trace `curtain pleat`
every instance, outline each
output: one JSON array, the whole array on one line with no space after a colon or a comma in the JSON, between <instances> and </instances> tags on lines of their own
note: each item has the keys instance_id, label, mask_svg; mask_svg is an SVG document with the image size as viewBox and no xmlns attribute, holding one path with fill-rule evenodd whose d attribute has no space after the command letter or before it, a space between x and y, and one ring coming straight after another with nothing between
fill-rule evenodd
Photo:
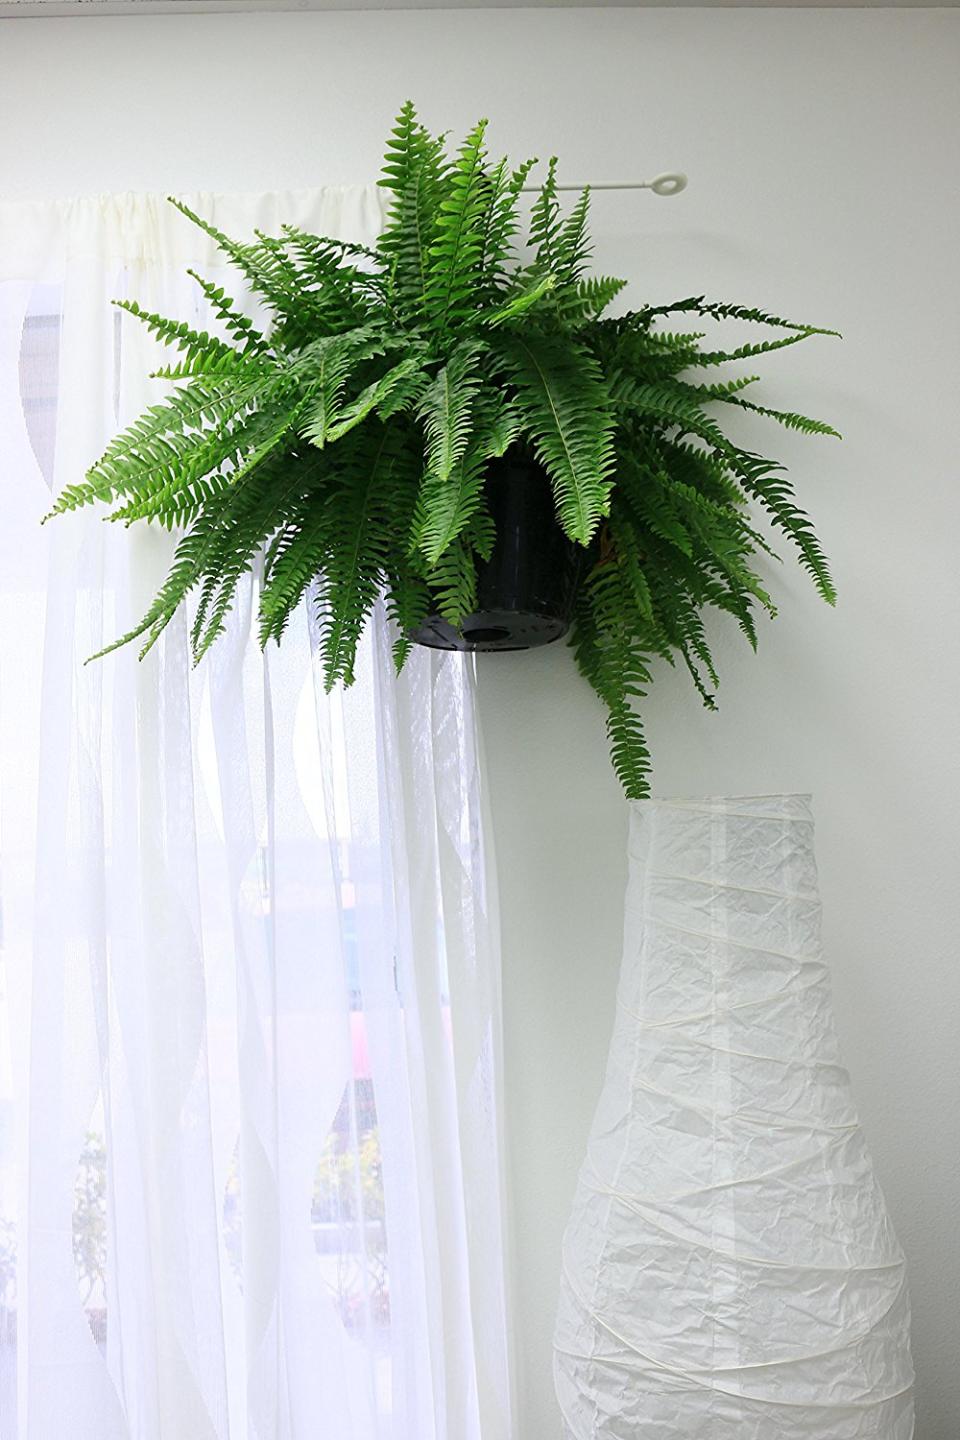
<instances>
[{"instance_id":1,"label":"curtain pleat","mask_svg":"<svg viewBox=\"0 0 960 1440\"><path fill-rule=\"evenodd\" d=\"M93 510L38 524L60 487L77 481L114 433L164 392L148 375L160 353L137 322L109 305L119 297L215 330L188 264L211 276L253 314L256 309L206 237L158 197L125 196L0 208L0 417L5 455L0 543L0 890L4 920L0 999L0 1440L455 1440L511 1440L509 1330L504 1279L498 955L470 665L464 657L416 650L399 680L393 675L388 618L379 609L362 644L354 688L326 694L316 657L316 617L308 600L279 647L262 654L250 638L257 577L242 586L225 635L196 670L189 663L186 617L179 616L141 664L131 646L89 666L83 660L138 619L168 567L176 538L154 528L106 526ZM190 206L239 239L286 222L349 240L371 241L382 219L375 186L287 194L191 197Z\"/></svg>"}]
</instances>

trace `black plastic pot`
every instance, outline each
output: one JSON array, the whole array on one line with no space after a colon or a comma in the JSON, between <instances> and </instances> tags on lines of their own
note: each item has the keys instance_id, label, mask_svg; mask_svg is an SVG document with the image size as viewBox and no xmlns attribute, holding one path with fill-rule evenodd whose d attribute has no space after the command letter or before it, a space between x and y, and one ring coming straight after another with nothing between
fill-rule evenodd
<instances>
[{"instance_id":1,"label":"black plastic pot","mask_svg":"<svg viewBox=\"0 0 960 1440\"><path fill-rule=\"evenodd\" d=\"M459 630L437 614L430 615L422 626L410 632L414 642L434 648L474 651L520 650L543 646L560 638L568 631L585 550L568 539L557 522L550 482L541 465L525 451L512 448L504 457L490 462L485 484L487 503L498 534L489 562L478 564L478 610L463 618Z\"/></svg>"}]
</instances>

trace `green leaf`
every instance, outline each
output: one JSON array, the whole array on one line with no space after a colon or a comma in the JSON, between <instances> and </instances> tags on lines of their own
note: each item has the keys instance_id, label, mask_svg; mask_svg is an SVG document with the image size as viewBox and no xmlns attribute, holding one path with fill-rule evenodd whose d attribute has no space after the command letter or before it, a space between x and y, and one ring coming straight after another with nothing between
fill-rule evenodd
<instances>
[{"instance_id":1,"label":"green leaf","mask_svg":"<svg viewBox=\"0 0 960 1440\"><path fill-rule=\"evenodd\" d=\"M137 318L165 345L172 345L184 353L187 365L205 362L207 368L205 373L219 373L224 369L229 370L234 367L243 367L244 357L233 347L204 331L197 331L184 322L177 321L143 310L135 300L114 300L115 307Z\"/></svg>"},{"instance_id":2,"label":"green leaf","mask_svg":"<svg viewBox=\"0 0 960 1440\"><path fill-rule=\"evenodd\" d=\"M351 407L344 411L342 403L349 380L361 361L383 352L385 344L372 327L361 327L342 334L322 337L297 353L294 362L295 376L306 390L305 417L299 433L319 449L347 431L338 428L350 415Z\"/></svg>"},{"instance_id":3,"label":"green leaf","mask_svg":"<svg viewBox=\"0 0 960 1440\"><path fill-rule=\"evenodd\" d=\"M474 312L473 290L480 274L480 262L484 248L485 149L484 138L487 122L483 119L473 128L460 150L451 171L448 186L436 213L435 238L429 248L425 306L434 326L441 331L461 326Z\"/></svg>"},{"instance_id":4,"label":"green leaf","mask_svg":"<svg viewBox=\"0 0 960 1440\"><path fill-rule=\"evenodd\" d=\"M516 319L532 308L546 295L556 288L556 277L550 274L531 280L526 287L497 309L482 316L483 323L492 328Z\"/></svg>"},{"instance_id":5,"label":"green leaf","mask_svg":"<svg viewBox=\"0 0 960 1440\"><path fill-rule=\"evenodd\" d=\"M731 395L719 397L725 401L757 414L774 419L785 427L810 435L822 435L842 439L840 432L826 423L798 413L784 411L759 405Z\"/></svg>"},{"instance_id":6,"label":"green leaf","mask_svg":"<svg viewBox=\"0 0 960 1440\"><path fill-rule=\"evenodd\" d=\"M480 267L484 285L495 295L500 295L514 283L513 242L519 227L519 203L521 194L531 170L537 162L534 158L525 161L511 173L504 158L488 178Z\"/></svg>"},{"instance_id":7,"label":"green leaf","mask_svg":"<svg viewBox=\"0 0 960 1440\"><path fill-rule=\"evenodd\" d=\"M523 431L531 436L537 456L546 469L553 486L559 520L568 537L584 545L589 544L603 515L608 511L614 461L613 422L609 397L599 367L591 353L575 341L537 335L524 339L511 335L498 341L505 371L516 389L518 410Z\"/></svg>"},{"instance_id":8,"label":"green leaf","mask_svg":"<svg viewBox=\"0 0 960 1440\"><path fill-rule=\"evenodd\" d=\"M438 207L447 183L447 168L444 161L442 137L435 139L418 123L414 106L408 101L402 108L389 141L379 185L395 196L386 223L377 241L377 254L388 266L397 303L403 308L419 312L425 305L430 273L430 251L437 231Z\"/></svg>"},{"instance_id":9,"label":"green leaf","mask_svg":"<svg viewBox=\"0 0 960 1440\"><path fill-rule=\"evenodd\" d=\"M480 387L480 376L477 369L477 347L472 343L458 347L430 385L422 392L416 412L423 425L426 439L426 475L442 483L447 480L464 453L472 430L472 415L475 398Z\"/></svg>"},{"instance_id":10,"label":"green leaf","mask_svg":"<svg viewBox=\"0 0 960 1440\"><path fill-rule=\"evenodd\" d=\"M809 518L795 503L793 491L782 466L746 452L740 452L731 458L730 464L747 493L758 500L768 512L774 524L790 538L798 551L801 563L811 576L822 598L830 605L836 604L837 595L827 560Z\"/></svg>"},{"instance_id":11,"label":"green leaf","mask_svg":"<svg viewBox=\"0 0 960 1440\"><path fill-rule=\"evenodd\" d=\"M433 565L428 568L426 576L438 613L452 625L458 627L464 618L475 611L477 606L476 567L472 549L462 538L458 538L443 553Z\"/></svg>"},{"instance_id":12,"label":"green leaf","mask_svg":"<svg viewBox=\"0 0 960 1440\"><path fill-rule=\"evenodd\" d=\"M398 447L398 437L383 425L379 431L361 432L347 463L333 471L325 502L329 510L333 540L323 572L317 577L321 598L321 652L327 689L339 681L348 685L353 682L356 651L365 622L376 601L388 569L391 537L397 522L396 498L411 494L412 476L408 458Z\"/></svg>"},{"instance_id":13,"label":"green leaf","mask_svg":"<svg viewBox=\"0 0 960 1440\"><path fill-rule=\"evenodd\" d=\"M253 353L261 355L270 354L270 348L265 338L249 318L237 309L235 302L222 289L198 274L195 270L188 268L187 273L196 281L214 312L224 325L234 341L240 344L243 354Z\"/></svg>"},{"instance_id":14,"label":"green leaf","mask_svg":"<svg viewBox=\"0 0 960 1440\"><path fill-rule=\"evenodd\" d=\"M531 208L528 243L535 251L537 267L542 271L551 272L554 265L554 249L560 229L558 192L556 179L557 157L549 159L547 175Z\"/></svg>"},{"instance_id":15,"label":"green leaf","mask_svg":"<svg viewBox=\"0 0 960 1440\"><path fill-rule=\"evenodd\" d=\"M336 421L329 426L326 439L332 443L341 438L375 411L382 417L394 414L401 405L407 403L422 383L423 374L419 357L414 355L407 357L361 391L354 401L342 408ZM405 382L415 381L416 385L412 387Z\"/></svg>"}]
</instances>

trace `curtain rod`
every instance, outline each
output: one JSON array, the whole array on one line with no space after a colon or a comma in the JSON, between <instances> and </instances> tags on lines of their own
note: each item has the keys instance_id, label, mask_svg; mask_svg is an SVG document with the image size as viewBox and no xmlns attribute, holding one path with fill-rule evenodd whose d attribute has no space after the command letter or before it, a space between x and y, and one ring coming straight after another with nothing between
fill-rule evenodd
<instances>
[{"instance_id":1,"label":"curtain rod","mask_svg":"<svg viewBox=\"0 0 960 1440\"><path fill-rule=\"evenodd\" d=\"M632 190L649 189L660 196L672 196L678 194L687 187L688 181L686 174L676 172L667 172L659 175L649 182L601 183L586 185L557 184L556 189L561 192L581 192L585 187L592 191ZM540 186L524 186L520 193L539 193Z\"/></svg>"}]
</instances>

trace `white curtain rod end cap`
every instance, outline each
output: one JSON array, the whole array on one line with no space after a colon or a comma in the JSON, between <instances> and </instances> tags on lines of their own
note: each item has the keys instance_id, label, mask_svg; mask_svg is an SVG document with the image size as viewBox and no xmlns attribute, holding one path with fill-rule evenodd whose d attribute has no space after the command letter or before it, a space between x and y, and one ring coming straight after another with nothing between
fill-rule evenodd
<instances>
[{"instance_id":1,"label":"white curtain rod end cap","mask_svg":"<svg viewBox=\"0 0 960 1440\"><path fill-rule=\"evenodd\" d=\"M662 196L672 196L680 193L687 187L688 181L687 176L682 173L669 172L656 176L649 184L649 188L655 193Z\"/></svg>"}]
</instances>

